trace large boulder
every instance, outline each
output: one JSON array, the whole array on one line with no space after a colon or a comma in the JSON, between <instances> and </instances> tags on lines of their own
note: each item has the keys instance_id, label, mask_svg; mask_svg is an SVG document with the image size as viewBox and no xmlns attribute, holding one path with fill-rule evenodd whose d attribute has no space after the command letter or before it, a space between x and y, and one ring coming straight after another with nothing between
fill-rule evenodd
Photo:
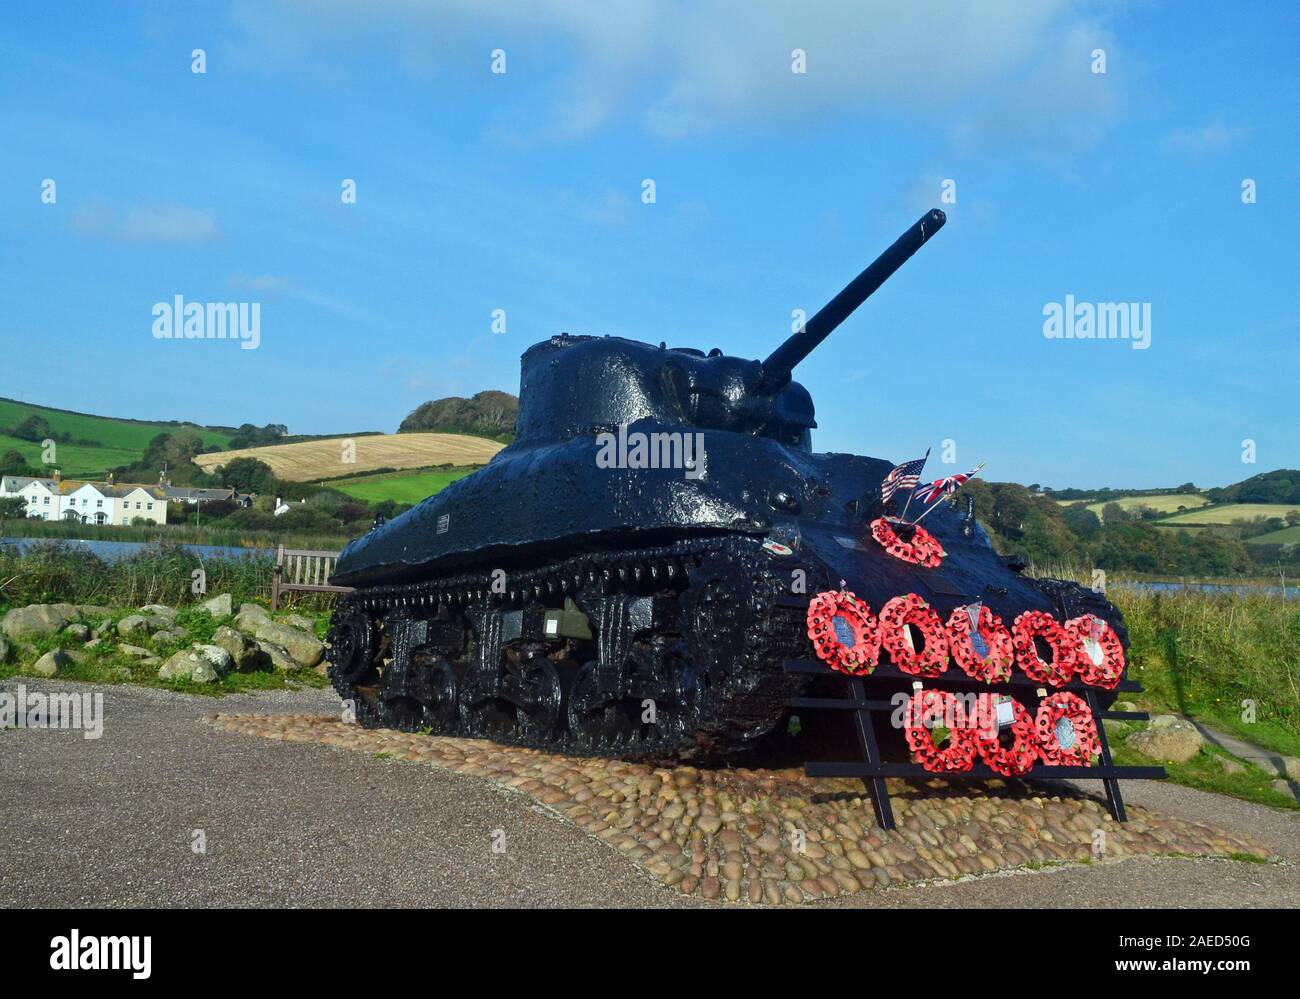
<instances>
[{"instance_id":1,"label":"large boulder","mask_svg":"<svg viewBox=\"0 0 1300 999\"><path fill-rule=\"evenodd\" d=\"M1126 744L1148 758L1165 762L1186 763L1200 752L1205 739L1193 724L1175 715L1160 715L1153 719L1149 727L1135 732L1128 737Z\"/></svg>"},{"instance_id":2,"label":"large boulder","mask_svg":"<svg viewBox=\"0 0 1300 999\"><path fill-rule=\"evenodd\" d=\"M255 632L259 624L270 619L269 613L263 606L253 603L243 603L240 607L238 612L235 616L235 623L240 630L251 633Z\"/></svg>"},{"instance_id":3,"label":"large boulder","mask_svg":"<svg viewBox=\"0 0 1300 999\"><path fill-rule=\"evenodd\" d=\"M171 619L157 615L147 614L135 614L122 618L117 625L118 634L123 637L148 635L167 628L171 623Z\"/></svg>"},{"instance_id":4,"label":"large boulder","mask_svg":"<svg viewBox=\"0 0 1300 999\"><path fill-rule=\"evenodd\" d=\"M284 616L280 618L281 622L306 631L314 633L315 625L313 621L299 614L293 613Z\"/></svg>"},{"instance_id":5,"label":"large boulder","mask_svg":"<svg viewBox=\"0 0 1300 999\"><path fill-rule=\"evenodd\" d=\"M35 604L25 607L12 609L6 613L0 627L9 638L19 638L54 635L68 624L81 617L81 612L75 604Z\"/></svg>"},{"instance_id":6,"label":"large boulder","mask_svg":"<svg viewBox=\"0 0 1300 999\"><path fill-rule=\"evenodd\" d=\"M177 628L165 628L154 633L151 640L157 645L169 645L183 643L188 640L189 636L185 630Z\"/></svg>"},{"instance_id":7,"label":"large boulder","mask_svg":"<svg viewBox=\"0 0 1300 999\"><path fill-rule=\"evenodd\" d=\"M269 661L269 656L256 642L237 630L226 626L220 626L213 633L212 644L221 647L231 656L236 670L243 672L259 669Z\"/></svg>"},{"instance_id":8,"label":"large boulder","mask_svg":"<svg viewBox=\"0 0 1300 999\"><path fill-rule=\"evenodd\" d=\"M127 644L119 644L117 648L120 653L131 658L142 659L149 658L155 654L149 650L138 646Z\"/></svg>"},{"instance_id":9,"label":"large boulder","mask_svg":"<svg viewBox=\"0 0 1300 999\"><path fill-rule=\"evenodd\" d=\"M140 607L140 613L165 618L170 622L174 622L178 614L177 610L167 605L157 604L151 604Z\"/></svg>"},{"instance_id":10,"label":"large boulder","mask_svg":"<svg viewBox=\"0 0 1300 999\"><path fill-rule=\"evenodd\" d=\"M214 617L224 617L233 614L233 602L230 593L223 593L199 604L199 608L205 610Z\"/></svg>"},{"instance_id":11,"label":"large boulder","mask_svg":"<svg viewBox=\"0 0 1300 999\"><path fill-rule=\"evenodd\" d=\"M324 658L325 645L314 636L294 627L267 619L259 623L254 632L256 638L281 646L285 649L297 664L304 667L313 667Z\"/></svg>"},{"instance_id":12,"label":"large boulder","mask_svg":"<svg viewBox=\"0 0 1300 999\"><path fill-rule=\"evenodd\" d=\"M221 647L213 645L196 644L190 649L180 651L169 658L159 670L159 678L166 680L188 679L194 682L203 683L214 682L233 668L233 661L229 653Z\"/></svg>"},{"instance_id":13,"label":"large boulder","mask_svg":"<svg viewBox=\"0 0 1300 999\"><path fill-rule=\"evenodd\" d=\"M66 651L59 649L55 649L41 656L30 668L31 673L44 677L54 677L74 661L72 656Z\"/></svg>"},{"instance_id":14,"label":"large boulder","mask_svg":"<svg viewBox=\"0 0 1300 999\"><path fill-rule=\"evenodd\" d=\"M266 641L258 641L257 645L259 649L269 660L275 670L281 672L288 672L298 669L299 665L285 648L272 642Z\"/></svg>"}]
</instances>

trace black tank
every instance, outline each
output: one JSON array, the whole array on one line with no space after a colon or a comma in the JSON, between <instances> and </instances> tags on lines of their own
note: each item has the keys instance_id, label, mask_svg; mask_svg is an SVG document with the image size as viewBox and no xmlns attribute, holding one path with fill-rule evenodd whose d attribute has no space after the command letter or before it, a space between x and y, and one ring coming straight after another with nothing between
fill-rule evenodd
<instances>
[{"instance_id":1,"label":"black tank","mask_svg":"<svg viewBox=\"0 0 1300 999\"><path fill-rule=\"evenodd\" d=\"M560 335L533 346L523 354L517 439L487 465L344 548L331 582L357 588L339 601L330 632L332 679L364 724L454 733L575 752L681 760L747 747L776 724L804 680L781 670L783 659L809 657L804 610L811 594L843 585L876 609L895 596L916 592L942 615L978 600L1009 623L1024 610L1042 610L1062 620L1092 612L1111 623L1127 645L1122 621L1112 605L1076 584L1023 577L1020 563L998 556L974 518L943 504L923 523L948 553L936 569L897 560L872 538L869 524L886 514L880 486L892 462L854 455L813 453L814 406L806 388L791 380L791 370L944 224L943 212L929 212L763 362L612 337Z\"/></svg>"}]
</instances>

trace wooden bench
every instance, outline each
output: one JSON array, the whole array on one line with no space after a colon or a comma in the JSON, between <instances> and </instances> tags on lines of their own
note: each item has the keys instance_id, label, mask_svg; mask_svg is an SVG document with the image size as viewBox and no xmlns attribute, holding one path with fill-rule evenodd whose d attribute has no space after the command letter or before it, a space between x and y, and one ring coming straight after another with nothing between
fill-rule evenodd
<instances>
[{"instance_id":1,"label":"wooden bench","mask_svg":"<svg viewBox=\"0 0 1300 999\"><path fill-rule=\"evenodd\" d=\"M277 610L281 593L289 591L324 592L344 593L353 591L351 587L331 585L329 580L340 552L286 549L283 545L278 545L272 581L272 609Z\"/></svg>"}]
</instances>

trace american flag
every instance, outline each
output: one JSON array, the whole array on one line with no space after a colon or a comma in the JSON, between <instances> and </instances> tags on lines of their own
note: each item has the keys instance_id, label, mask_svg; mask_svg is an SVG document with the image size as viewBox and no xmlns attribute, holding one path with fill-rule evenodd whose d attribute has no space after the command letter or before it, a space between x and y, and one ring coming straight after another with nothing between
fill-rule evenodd
<instances>
[{"instance_id":1,"label":"american flag","mask_svg":"<svg viewBox=\"0 0 1300 999\"><path fill-rule=\"evenodd\" d=\"M954 493L980 471L985 463L981 463L969 473L943 477L932 482L918 487L914 494L914 498L924 503L936 498Z\"/></svg>"},{"instance_id":2,"label":"american flag","mask_svg":"<svg viewBox=\"0 0 1300 999\"><path fill-rule=\"evenodd\" d=\"M894 467L884 478L881 488L882 502L888 502L898 489L914 489L919 481L920 473L927 459L923 458L906 462Z\"/></svg>"}]
</instances>

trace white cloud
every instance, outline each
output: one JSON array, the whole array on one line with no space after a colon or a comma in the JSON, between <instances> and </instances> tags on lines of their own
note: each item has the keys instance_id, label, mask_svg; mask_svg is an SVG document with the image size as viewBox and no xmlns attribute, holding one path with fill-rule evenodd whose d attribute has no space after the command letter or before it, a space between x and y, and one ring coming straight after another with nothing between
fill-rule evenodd
<instances>
[{"instance_id":1,"label":"white cloud","mask_svg":"<svg viewBox=\"0 0 1300 999\"><path fill-rule=\"evenodd\" d=\"M1114 39L1072 0L1033 0L999 4L929 0L826 0L813 4L758 4L736 0L624 0L618 3L566 0L526 6L507 0L449 0L436 6L405 0L261 0L239 6L238 22L248 40L277 61L299 58L326 74L338 72L340 55L389 52L415 72L454 74L469 88L501 85L507 97L523 88L543 95L546 111L516 109L519 119L485 126L496 135L506 127L522 139L571 139L611 126L632 124L657 137L676 141L728 129L799 125L805 122L902 114L919 115L965 143L986 134L998 142L1023 135L1055 143L1091 140L1114 111L1119 73L1096 77L1088 71L1092 48L1105 46L1111 67L1123 64ZM488 74L489 52L498 46L507 50L509 71L504 79ZM791 73L791 51L807 52L807 73Z\"/></svg>"},{"instance_id":2,"label":"white cloud","mask_svg":"<svg viewBox=\"0 0 1300 999\"><path fill-rule=\"evenodd\" d=\"M150 203L119 207L100 201L89 201L74 208L69 217L69 226L81 236L134 245L159 244L183 244L196 245L212 242L220 236L220 229L213 213L175 203Z\"/></svg>"},{"instance_id":3,"label":"white cloud","mask_svg":"<svg viewBox=\"0 0 1300 999\"><path fill-rule=\"evenodd\" d=\"M1215 122L1196 128L1176 130L1170 134L1169 138L1172 143L1183 148L1195 151L1208 151L1228 148L1249 131L1244 127L1230 127L1221 122Z\"/></svg>"}]
</instances>

